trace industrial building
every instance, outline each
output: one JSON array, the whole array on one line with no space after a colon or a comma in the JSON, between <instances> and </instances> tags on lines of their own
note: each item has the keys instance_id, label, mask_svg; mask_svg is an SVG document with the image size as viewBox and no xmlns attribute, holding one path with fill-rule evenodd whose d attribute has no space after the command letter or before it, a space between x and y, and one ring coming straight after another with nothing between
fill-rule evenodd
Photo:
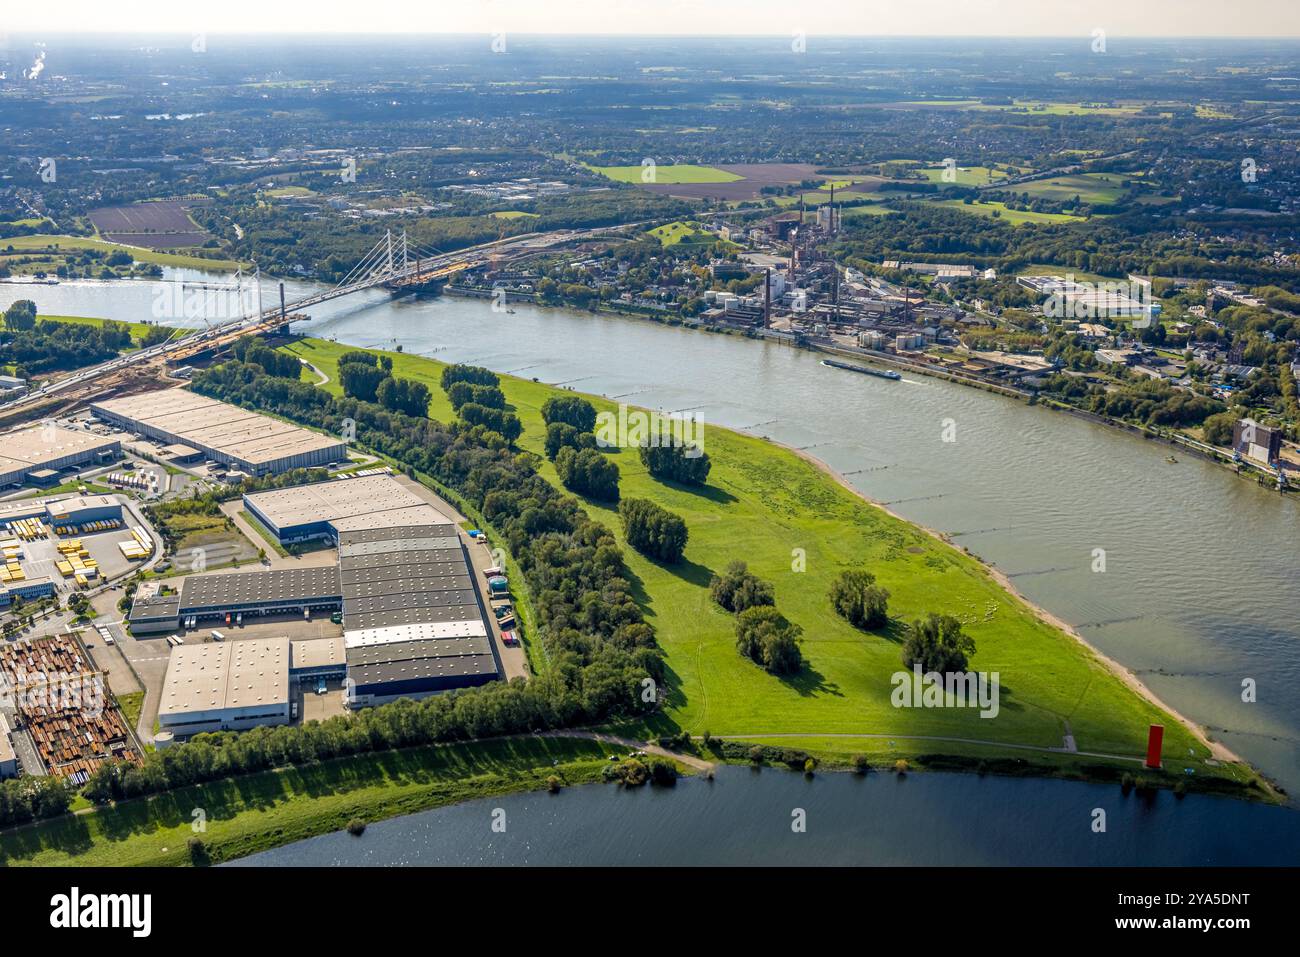
<instances>
[{"instance_id":1,"label":"industrial building","mask_svg":"<svg viewBox=\"0 0 1300 957\"><path fill-rule=\"evenodd\" d=\"M313 683L321 681L341 680L346 677L345 643L343 637L294 640L290 642L290 679L300 683Z\"/></svg>"},{"instance_id":2,"label":"industrial building","mask_svg":"<svg viewBox=\"0 0 1300 957\"><path fill-rule=\"evenodd\" d=\"M121 454L120 440L66 428L49 422L0 434L0 487L33 483L55 484L61 471L75 467L112 461Z\"/></svg>"},{"instance_id":3,"label":"industrial building","mask_svg":"<svg viewBox=\"0 0 1300 957\"><path fill-rule=\"evenodd\" d=\"M318 611L341 611L344 634L336 648L295 646L293 657L304 681L346 673L348 706L361 707L486 683L501 674L481 593L458 527L438 510L388 474L344 479L244 495L244 508L284 543L322 536L337 542L337 565L188 576L174 594L153 584L140 586L127 621L135 635L173 631L188 623L226 622L230 616L251 616ZM170 727L177 735L195 732Z\"/></svg>"},{"instance_id":4,"label":"industrial building","mask_svg":"<svg viewBox=\"0 0 1300 957\"><path fill-rule=\"evenodd\" d=\"M373 527L411 525L432 521L445 524L446 519L417 495L387 475L374 475L331 482L325 482L247 494L243 497L246 510L265 526L282 545L314 538L335 538L340 532Z\"/></svg>"},{"instance_id":5,"label":"industrial building","mask_svg":"<svg viewBox=\"0 0 1300 957\"><path fill-rule=\"evenodd\" d=\"M177 646L172 649L159 707L158 718L160 728L179 737L220 730L243 730L262 725L283 725L290 721L289 684L290 644L287 637Z\"/></svg>"},{"instance_id":6,"label":"industrial building","mask_svg":"<svg viewBox=\"0 0 1300 957\"><path fill-rule=\"evenodd\" d=\"M196 451L227 467L255 476L276 474L296 468L320 467L347 459L345 442L264 415L177 388L90 403L91 412L107 423L167 445Z\"/></svg>"},{"instance_id":7,"label":"industrial building","mask_svg":"<svg viewBox=\"0 0 1300 957\"><path fill-rule=\"evenodd\" d=\"M18 764L15 752L10 739L10 731L3 712L0 712L0 780L18 776Z\"/></svg>"}]
</instances>

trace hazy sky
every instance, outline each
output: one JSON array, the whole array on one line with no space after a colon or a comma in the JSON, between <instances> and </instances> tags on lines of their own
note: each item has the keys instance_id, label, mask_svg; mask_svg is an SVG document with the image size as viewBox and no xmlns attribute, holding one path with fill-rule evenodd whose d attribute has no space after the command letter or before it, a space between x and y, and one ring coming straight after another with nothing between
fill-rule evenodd
<instances>
[{"instance_id":1,"label":"hazy sky","mask_svg":"<svg viewBox=\"0 0 1300 957\"><path fill-rule=\"evenodd\" d=\"M258 32L659 34L874 35L917 35L1086 36L1099 27L1110 36L1300 36L1300 2L1293 0L921 0L885 2L878 0L369 0L218 0L212 4L161 0L2 0L0 32L56 31L178 33Z\"/></svg>"}]
</instances>

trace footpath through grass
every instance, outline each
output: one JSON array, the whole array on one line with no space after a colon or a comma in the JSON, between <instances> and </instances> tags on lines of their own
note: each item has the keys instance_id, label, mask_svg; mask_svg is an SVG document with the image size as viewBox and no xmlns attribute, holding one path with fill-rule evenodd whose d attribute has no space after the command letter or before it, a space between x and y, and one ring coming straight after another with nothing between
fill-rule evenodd
<instances>
[{"instance_id":1,"label":"footpath through grass","mask_svg":"<svg viewBox=\"0 0 1300 957\"><path fill-rule=\"evenodd\" d=\"M0 832L0 865L75 866L175 865L191 863L187 843L198 809L206 818L206 830L200 835L214 864L346 827L353 818L369 822L448 804L515 791L542 789L553 774L567 786L598 781L609 754L626 750L582 739L521 738L393 751L340 758L317 765L266 772L183 789L157 797L126 802L115 807Z\"/></svg>"},{"instance_id":2,"label":"footpath through grass","mask_svg":"<svg viewBox=\"0 0 1300 957\"><path fill-rule=\"evenodd\" d=\"M922 735L1060 748L1068 728L1081 751L1141 757L1149 723L1165 725L1165 759L1175 774L1191 767L1197 775L1222 775L1230 772L1207 762L1208 749L1171 716L1150 704L1109 670L1098 657L1073 637L1040 619L1032 609L1001 586L978 560L864 501L797 454L761 439L706 425L704 443L713 465L707 489L667 485L649 476L634 449L614 451L624 497L646 497L685 518L691 535L682 564L666 567L626 548L616 510L588 500L588 511L615 531L625 548L632 585L668 656L668 722L692 732L759 739L772 734L801 734L810 740L840 734ZM1001 709L995 718L982 719L973 708L893 708L891 676L900 670L904 623L931 611L957 615L978 645L970 667L1001 674ZM791 679L776 678L737 655L731 617L709 599L708 579L734 559L744 559L755 573L775 584L777 607L802 628L805 668ZM826 592L840 570L865 566L890 592L891 626L878 633L859 633L833 612ZM560 389L502 375L502 389L525 425L519 445L540 454L545 433L539 407ZM423 380L433 392L430 416L448 422L454 415L437 381L445 363L409 354L392 354L395 375ZM353 347L306 338L285 347L330 374L328 389L338 394L337 357ZM615 402L589 396L600 410L616 410ZM548 461L542 474L559 485ZM926 743L924 751L943 750L940 743Z\"/></svg>"}]
</instances>

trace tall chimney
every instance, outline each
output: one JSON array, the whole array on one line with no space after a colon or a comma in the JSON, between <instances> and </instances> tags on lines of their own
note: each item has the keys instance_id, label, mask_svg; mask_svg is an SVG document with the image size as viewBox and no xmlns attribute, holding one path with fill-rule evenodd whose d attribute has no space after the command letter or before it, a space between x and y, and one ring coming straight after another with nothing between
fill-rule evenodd
<instances>
[{"instance_id":1,"label":"tall chimney","mask_svg":"<svg viewBox=\"0 0 1300 957\"><path fill-rule=\"evenodd\" d=\"M770 328L771 310L771 267L765 269L765 298L764 321L764 329Z\"/></svg>"}]
</instances>

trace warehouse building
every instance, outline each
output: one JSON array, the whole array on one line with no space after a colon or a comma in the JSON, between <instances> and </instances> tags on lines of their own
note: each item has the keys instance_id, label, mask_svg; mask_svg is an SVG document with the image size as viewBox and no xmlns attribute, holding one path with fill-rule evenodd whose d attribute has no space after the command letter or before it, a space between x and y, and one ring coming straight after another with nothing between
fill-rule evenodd
<instances>
[{"instance_id":1,"label":"warehouse building","mask_svg":"<svg viewBox=\"0 0 1300 957\"><path fill-rule=\"evenodd\" d=\"M405 697L417 697L497 680L501 670L487 622L486 607L459 529L449 518L392 477L384 475L344 479L244 495L245 508L284 542L324 536L337 541L338 564L329 566L189 576L175 596L139 589L128 620L134 634L174 630L189 620L210 621L232 615L290 614L305 610L341 610L344 635L330 648L296 644L291 657L306 681L337 676L340 665L346 670L348 707L366 707Z\"/></svg>"},{"instance_id":2,"label":"warehouse building","mask_svg":"<svg viewBox=\"0 0 1300 957\"><path fill-rule=\"evenodd\" d=\"M341 637L294 640L290 642L290 680L301 683L315 683L320 681L343 680L346 676L345 640Z\"/></svg>"},{"instance_id":3,"label":"warehouse building","mask_svg":"<svg viewBox=\"0 0 1300 957\"><path fill-rule=\"evenodd\" d=\"M17 758L10 737L10 730L3 712L0 712L0 780L17 776L19 768Z\"/></svg>"},{"instance_id":4,"label":"warehouse building","mask_svg":"<svg viewBox=\"0 0 1300 957\"><path fill-rule=\"evenodd\" d=\"M168 594L141 585L135 596L128 620L132 633L140 635L177 630L184 620L194 618L196 624L226 623L228 617L297 614L306 610L332 612L342 608L339 568L335 566L325 566L191 575L183 580L178 593Z\"/></svg>"},{"instance_id":5,"label":"warehouse building","mask_svg":"<svg viewBox=\"0 0 1300 957\"><path fill-rule=\"evenodd\" d=\"M246 510L255 517L283 544L317 538L335 538L342 532L375 527L413 525L423 522L447 523L447 519L413 492L387 475L374 475L246 494L243 499Z\"/></svg>"},{"instance_id":6,"label":"warehouse building","mask_svg":"<svg viewBox=\"0 0 1300 957\"><path fill-rule=\"evenodd\" d=\"M71 468L99 464L116 459L121 453L120 440L47 423L0 433L0 487L33 483L57 484L58 473Z\"/></svg>"},{"instance_id":7,"label":"warehouse building","mask_svg":"<svg viewBox=\"0 0 1300 957\"><path fill-rule=\"evenodd\" d=\"M318 467L347 460L346 445L342 441L180 388L176 388L92 403L89 408L98 418L110 424L169 446L182 446L194 450L227 467L255 476L276 474L296 468Z\"/></svg>"},{"instance_id":8,"label":"warehouse building","mask_svg":"<svg viewBox=\"0 0 1300 957\"><path fill-rule=\"evenodd\" d=\"M287 637L179 646L172 649L159 707L158 718L161 729L179 737L221 730L243 730L262 725L284 725L290 721L290 698L289 685L290 643Z\"/></svg>"}]
</instances>

